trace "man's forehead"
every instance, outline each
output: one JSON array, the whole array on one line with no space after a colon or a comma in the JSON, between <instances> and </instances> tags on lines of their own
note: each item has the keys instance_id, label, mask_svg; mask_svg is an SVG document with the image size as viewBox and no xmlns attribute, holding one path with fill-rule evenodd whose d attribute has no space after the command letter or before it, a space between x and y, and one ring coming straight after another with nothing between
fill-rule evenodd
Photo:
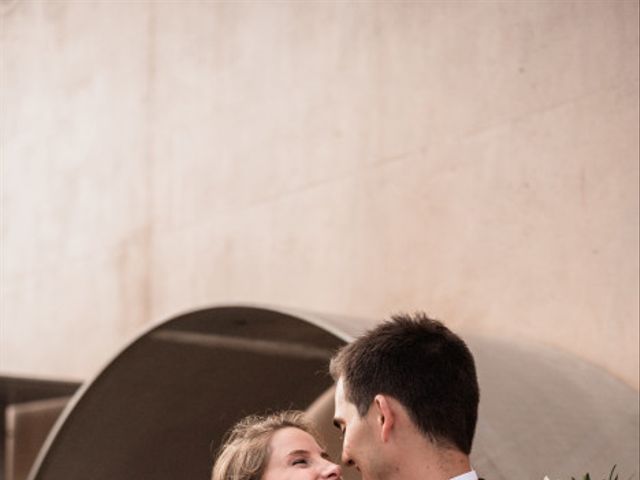
<instances>
[{"instance_id":1,"label":"man's forehead","mask_svg":"<svg viewBox=\"0 0 640 480\"><path fill-rule=\"evenodd\" d=\"M343 377L340 377L337 382L335 392L334 413L334 419L338 421L343 421L348 412L349 407L351 406L355 408L355 406L351 405L346 397L345 392L345 387Z\"/></svg>"},{"instance_id":2,"label":"man's forehead","mask_svg":"<svg viewBox=\"0 0 640 480\"><path fill-rule=\"evenodd\" d=\"M338 394L338 392L342 392L344 387L344 377L342 376L340 376L337 381L336 384L336 394Z\"/></svg>"},{"instance_id":3,"label":"man's forehead","mask_svg":"<svg viewBox=\"0 0 640 480\"><path fill-rule=\"evenodd\" d=\"M342 383L342 378L340 377L337 382L334 394L334 410L333 423L336 427L340 428L345 422L343 408L344 410L344 395Z\"/></svg>"},{"instance_id":4,"label":"man's forehead","mask_svg":"<svg viewBox=\"0 0 640 480\"><path fill-rule=\"evenodd\" d=\"M344 380L344 379L341 375L341 377L339 377L336 384L335 393L335 398L337 404L339 400L341 402L347 401L346 400Z\"/></svg>"}]
</instances>

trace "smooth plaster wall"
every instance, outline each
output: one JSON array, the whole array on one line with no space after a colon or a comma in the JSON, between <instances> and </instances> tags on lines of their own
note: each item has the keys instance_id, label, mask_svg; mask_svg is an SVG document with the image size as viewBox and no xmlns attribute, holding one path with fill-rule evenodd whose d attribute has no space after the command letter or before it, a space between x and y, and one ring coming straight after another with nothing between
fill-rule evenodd
<instances>
[{"instance_id":1,"label":"smooth plaster wall","mask_svg":"<svg viewBox=\"0 0 640 480\"><path fill-rule=\"evenodd\" d=\"M379 319L395 311L426 310L459 331L544 342L586 358L638 388L638 85L638 1L291 2L106 2L4 0L0 5L1 34L2 262L0 337L0 374L87 379L142 327L203 305L248 301Z\"/></svg>"}]
</instances>

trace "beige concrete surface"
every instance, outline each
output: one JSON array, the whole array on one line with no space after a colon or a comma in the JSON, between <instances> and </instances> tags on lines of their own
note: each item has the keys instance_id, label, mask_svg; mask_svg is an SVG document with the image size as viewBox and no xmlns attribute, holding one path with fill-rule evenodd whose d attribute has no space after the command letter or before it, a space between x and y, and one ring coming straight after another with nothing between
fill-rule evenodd
<instances>
[{"instance_id":1,"label":"beige concrete surface","mask_svg":"<svg viewBox=\"0 0 640 480\"><path fill-rule=\"evenodd\" d=\"M281 305L379 319L394 311L424 309L459 330L506 339L525 338L544 342L590 360L638 389L638 1L298 2L92 2L22 0L0 3L0 97L2 216L2 273L0 299L0 372L33 376L88 379L136 330L196 306L243 301Z\"/></svg>"}]
</instances>

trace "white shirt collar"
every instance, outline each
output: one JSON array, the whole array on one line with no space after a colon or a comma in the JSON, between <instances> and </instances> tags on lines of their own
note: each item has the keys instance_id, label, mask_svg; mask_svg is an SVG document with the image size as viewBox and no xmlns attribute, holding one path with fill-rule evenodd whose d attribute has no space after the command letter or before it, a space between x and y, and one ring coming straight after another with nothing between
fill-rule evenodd
<instances>
[{"instance_id":1,"label":"white shirt collar","mask_svg":"<svg viewBox=\"0 0 640 480\"><path fill-rule=\"evenodd\" d=\"M478 480L478 476L474 470L471 470L471 471L461 475L455 477L449 480Z\"/></svg>"}]
</instances>

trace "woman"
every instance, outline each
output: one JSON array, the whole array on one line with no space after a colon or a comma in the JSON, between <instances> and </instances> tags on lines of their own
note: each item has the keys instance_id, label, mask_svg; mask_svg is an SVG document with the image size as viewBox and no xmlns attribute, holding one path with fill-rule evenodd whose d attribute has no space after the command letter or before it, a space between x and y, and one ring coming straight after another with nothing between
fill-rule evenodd
<instances>
[{"instance_id":1,"label":"woman","mask_svg":"<svg viewBox=\"0 0 640 480\"><path fill-rule=\"evenodd\" d=\"M342 479L340 467L328 460L328 455L319 444L316 432L304 418L303 411L285 411L267 416L251 416L242 420L232 428L220 450L213 469L212 480L321 480L325 479L338 480Z\"/></svg>"}]
</instances>

